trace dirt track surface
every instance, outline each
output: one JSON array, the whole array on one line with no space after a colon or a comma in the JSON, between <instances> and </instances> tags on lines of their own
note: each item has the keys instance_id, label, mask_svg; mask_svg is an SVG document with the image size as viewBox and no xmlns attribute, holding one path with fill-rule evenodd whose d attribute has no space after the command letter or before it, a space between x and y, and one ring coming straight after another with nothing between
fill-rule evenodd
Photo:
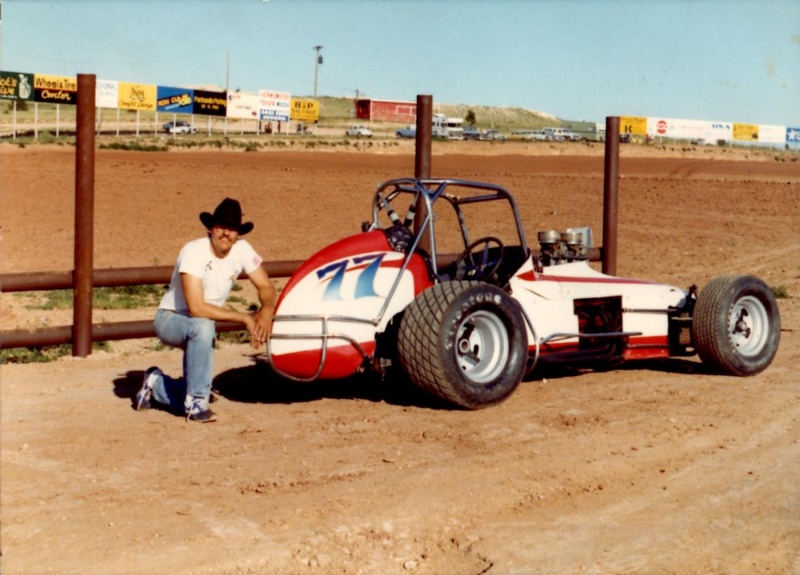
<instances>
[{"instance_id":1,"label":"dirt track surface","mask_svg":"<svg viewBox=\"0 0 800 575\"><path fill-rule=\"evenodd\" d=\"M779 300L783 325L781 347L771 368L756 377L740 379L714 375L693 359L632 364L615 371L536 374L502 405L473 413L446 409L401 383L361 377L342 382L299 384L272 376L261 355L244 345L221 344L215 363L218 423L192 426L162 411L135 413L129 404L145 369L155 363L171 374L180 373L180 353L154 350L152 340L111 343L111 351L45 364L1 366L2 574L350 574L800 573L800 335L800 163L766 158L645 156L624 148L621 164L618 273L686 287L725 273L754 273L793 296ZM334 239L358 230L377 182L414 172L410 153L144 153L100 151L97 155L95 268L170 265L183 242L204 233L197 217L227 195L239 198L256 228L248 238L267 259L302 259ZM0 148L2 272L69 270L72 266L74 152L50 146L22 149ZM463 154L434 155L432 175L484 180L508 186L520 201L529 240L540 230L590 224L601 238L603 156ZM2 329L69 324L72 313L29 310L16 294L2 294ZM96 312L94 321L151 317L152 309L132 312Z\"/></svg>"}]
</instances>

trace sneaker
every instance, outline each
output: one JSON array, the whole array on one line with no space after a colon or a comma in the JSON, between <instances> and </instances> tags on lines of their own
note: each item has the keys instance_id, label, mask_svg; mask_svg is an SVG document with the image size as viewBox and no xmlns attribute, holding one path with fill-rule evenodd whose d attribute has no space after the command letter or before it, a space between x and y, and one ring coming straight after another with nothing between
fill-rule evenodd
<instances>
[{"instance_id":1,"label":"sneaker","mask_svg":"<svg viewBox=\"0 0 800 575\"><path fill-rule=\"evenodd\" d=\"M203 423L213 422L217 420L217 416L212 410L208 408L208 402L201 398L192 398L186 413L186 421L195 421Z\"/></svg>"},{"instance_id":2,"label":"sneaker","mask_svg":"<svg viewBox=\"0 0 800 575\"><path fill-rule=\"evenodd\" d=\"M149 409L151 408L150 400L152 393L152 389L158 377L163 376L163 372L157 367L150 367L145 372L143 379L143 383L140 389L136 394L134 402L134 407L136 411L141 411Z\"/></svg>"}]
</instances>

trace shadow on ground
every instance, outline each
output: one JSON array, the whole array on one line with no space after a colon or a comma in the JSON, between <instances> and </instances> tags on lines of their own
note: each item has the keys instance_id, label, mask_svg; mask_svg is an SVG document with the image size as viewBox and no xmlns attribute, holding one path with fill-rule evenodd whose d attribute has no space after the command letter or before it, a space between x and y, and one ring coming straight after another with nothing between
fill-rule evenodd
<instances>
[{"instance_id":1,"label":"shadow on ground","mask_svg":"<svg viewBox=\"0 0 800 575\"><path fill-rule=\"evenodd\" d=\"M555 379L571 377L578 377L582 375L599 372L622 371L650 371L679 374L710 375L719 375L716 371L696 360L677 358L662 358L664 359L637 360L624 363L594 364L552 364L548 365L544 363L537 365L535 369L524 377L523 381L534 381L544 379Z\"/></svg>"},{"instance_id":2,"label":"shadow on ground","mask_svg":"<svg viewBox=\"0 0 800 575\"><path fill-rule=\"evenodd\" d=\"M399 374L389 375L383 378L375 374L359 374L340 380L323 380L311 382L299 382L288 379L274 372L269 364L254 357L252 365L225 371L216 376L212 383L212 393L232 401L248 403L281 404L303 403L327 399L357 399L403 406L411 406L433 409L454 409L450 405L412 385L406 378ZM131 401L141 386L145 370L131 370L113 380L114 393L117 397Z\"/></svg>"},{"instance_id":3,"label":"shadow on ground","mask_svg":"<svg viewBox=\"0 0 800 575\"><path fill-rule=\"evenodd\" d=\"M321 380L310 382L300 382L288 379L274 372L267 362L255 359L253 365L229 370L218 375L214 380L212 387L213 391L231 401L254 403L301 403L329 399L358 399L404 406L412 406L436 409L452 409L449 405L412 385L406 378L399 374L388 374L382 378L378 374L365 373L338 380Z\"/></svg>"},{"instance_id":4,"label":"shadow on ground","mask_svg":"<svg viewBox=\"0 0 800 575\"><path fill-rule=\"evenodd\" d=\"M353 399L387 403L393 405L445 410L459 409L416 387L403 375L390 370L385 377L370 373L359 374L340 380L324 380L309 382L300 382L288 379L274 372L268 362L253 357L252 365L228 370L217 375L212 382L212 393L232 401L247 403L280 404L306 403L326 399ZM672 358L660 360L647 360L627 363L616 367L540 366L526 376L523 382L537 381L545 378L550 380L581 376L595 371L632 370L655 371L679 374L713 375L714 371L696 361ZM117 397L131 401L142 384L144 370L131 370L114 380L114 392Z\"/></svg>"}]
</instances>

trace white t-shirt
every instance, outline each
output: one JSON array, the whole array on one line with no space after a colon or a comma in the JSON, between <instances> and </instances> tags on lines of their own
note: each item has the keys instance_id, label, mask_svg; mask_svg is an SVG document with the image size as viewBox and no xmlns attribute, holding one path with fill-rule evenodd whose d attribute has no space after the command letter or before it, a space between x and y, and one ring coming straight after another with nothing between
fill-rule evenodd
<instances>
[{"instance_id":1,"label":"white t-shirt","mask_svg":"<svg viewBox=\"0 0 800 575\"><path fill-rule=\"evenodd\" d=\"M181 277L182 272L202 279L205 302L223 307L235 281L243 270L249 274L258 268L263 260L246 240L238 239L225 258L218 258L213 252L209 238L205 237L185 243L179 254L172 274L169 288L162 298L159 307L165 309L182 313L188 313Z\"/></svg>"}]
</instances>

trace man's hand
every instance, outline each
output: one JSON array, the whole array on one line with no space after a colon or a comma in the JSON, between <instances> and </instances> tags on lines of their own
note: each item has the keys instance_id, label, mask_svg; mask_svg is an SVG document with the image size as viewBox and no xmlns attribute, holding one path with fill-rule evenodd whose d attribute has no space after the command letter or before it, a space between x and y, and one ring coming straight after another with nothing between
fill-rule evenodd
<instances>
[{"instance_id":1,"label":"man's hand","mask_svg":"<svg viewBox=\"0 0 800 575\"><path fill-rule=\"evenodd\" d=\"M251 344L253 348L258 348L265 344L271 333L273 317L273 311L271 308L263 307L259 311L249 316L249 318L252 322L252 329L248 324L248 329L251 335Z\"/></svg>"},{"instance_id":2,"label":"man's hand","mask_svg":"<svg viewBox=\"0 0 800 575\"><path fill-rule=\"evenodd\" d=\"M271 334L273 321L274 310L277 298L277 292L272 282L263 266L260 266L248 275L258 292L258 296L261 307L257 313L253 314L254 326L250 331L251 335L251 344L255 349L265 344Z\"/></svg>"}]
</instances>

